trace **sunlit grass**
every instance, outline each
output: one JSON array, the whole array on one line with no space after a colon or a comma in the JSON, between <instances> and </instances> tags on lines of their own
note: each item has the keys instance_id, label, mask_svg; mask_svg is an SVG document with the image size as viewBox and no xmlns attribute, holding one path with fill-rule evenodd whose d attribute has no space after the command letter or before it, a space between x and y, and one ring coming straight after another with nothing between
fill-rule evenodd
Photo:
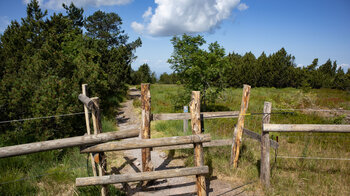
<instances>
[{"instance_id":1,"label":"sunlit grass","mask_svg":"<svg viewBox=\"0 0 350 196\"><path fill-rule=\"evenodd\" d=\"M308 91L291 88L280 89L272 88L252 88L250 98L248 112L256 115L246 116L245 127L261 134L262 115L256 113L262 113L264 102L268 101L272 103L273 113L271 117L271 123L292 124L338 124L345 123L344 116L337 116L316 112L303 112L274 110L291 108L298 109L308 108L321 109L350 109L350 94L345 91L326 89L312 89ZM333 195L350 195L350 165L348 161L283 159L279 158L275 161L275 151L271 150L270 154L271 164L271 189L265 191L266 195ZM350 134L327 134L317 133L313 134L293 133L274 133L270 135L274 138L279 135L280 149L279 147L277 155L319 157L331 157L350 158ZM254 188L260 187L259 181L260 163L260 143L244 137L239 162L239 166L236 170L229 167L230 147L217 147L205 149L205 163L210 166L213 173L225 179L234 181L241 180L247 183L254 182ZM181 96L180 90L184 87L173 85L151 85L152 113L183 112L178 108L174 108L174 96ZM240 107L242 95L242 89L229 88L222 92L215 103L208 106L209 110L214 111L218 110L225 111L233 110L238 111ZM233 126L237 123L237 119L209 119L204 121L205 133L210 133L213 139L227 138L232 139L233 135ZM152 123L152 131L161 136L171 136L191 134L190 126L188 133L183 133L183 121L157 121ZM193 165L193 156L186 159L186 165ZM193 150L181 150L178 152L191 155Z\"/></svg>"}]
</instances>

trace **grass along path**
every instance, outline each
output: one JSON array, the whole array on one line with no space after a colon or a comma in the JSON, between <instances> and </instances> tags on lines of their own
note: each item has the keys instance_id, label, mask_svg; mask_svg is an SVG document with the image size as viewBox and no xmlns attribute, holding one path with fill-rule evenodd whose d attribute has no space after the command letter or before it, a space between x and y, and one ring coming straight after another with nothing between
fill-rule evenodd
<instances>
[{"instance_id":1,"label":"grass along path","mask_svg":"<svg viewBox=\"0 0 350 196\"><path fill-rule=\"evenodd\" d=\"M268 195L350 195L350 166L349 161L327 160L306 160L277 158L275 163L275 152L271 150L270 157L272 170L271 189L264 192ZM269 88L252 88L248 113L263 112L263 101L271 101L273 108L289 108L302 109L306 108L323 109L350 109L350 94L345 91L326 89L312 89L308 91L290 88L281 89ZM279 136L280 147L276 155L287 156L328 157L350 158L350 134L327 134L317 133L313 134L293 133L273 133L273 137ZM230 147L218 147L205 149L205 163L215 169L214 174L220 178L233 181L240 178L244 183L259 182L260 156L260 143L243 137L238 170L230 170L228 166L230 151ZM151 85L152 113L182 112L182 107L173 107L177 104L188 103L190 100L181 100L189 96L183 94L182 87L177 85ZM347 124L347 114L338 115L334 113L295 111L289 114L272 114L270 123L293 124ZM239 110L242 93L242 89L229 88L222 92L215 103L206 107L211 111L218 111ZM237 119L209 119L204 121L205 132L210 133L213 139L227 138L232 139L233 126L237 123ZM182 121L159 121L153 124L155 130L166 136L184 135ZM261 124L262 120L260 115L246 116L245 127L261 134ZM259 183L255 183L247 189L260 189ZM193 164L192 159L188 158L185 163L189 166ZM192 152L183 150L184 155Z\"/></svg>"}]
</instances>

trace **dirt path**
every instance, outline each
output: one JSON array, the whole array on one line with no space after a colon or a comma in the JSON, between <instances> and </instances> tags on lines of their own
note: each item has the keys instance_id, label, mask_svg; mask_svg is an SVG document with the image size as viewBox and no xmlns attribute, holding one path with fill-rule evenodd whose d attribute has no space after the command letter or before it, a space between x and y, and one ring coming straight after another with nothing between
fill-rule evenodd
<instances>
[{"instance_id":1,"label":"dirt path","mask_svg":"<svg viewBox=\"0 0 350 196\"><path fill-rule=\"evenodd\" d=\"M114 185L118 188L122 188L128 195L136 195L145 196L150 195L163 196L168 195L179 196L196 195L195 180L195 176L191 177L182 177L166 179L157 179L154 183L144 186L139 183L125 183L122 185L118 184ZM120 152L115 152L107 153L107 158L113 174L134 173L141 171L141 149L131 150ZM133 108L133 99L139 99L141 92L135 89L129 89L129 99L123 103L120 111L117 117L117 122L119 127L140 127L140 120L141 122L140 114ZM161 151L151 151L151 157L155 170L162 170L185 167L184 161L182 159L185 157L175 157L173 152L168 154ZM210 195L247 195L243 188L246 186L233 186L228 182L213 178L213 179L207 181L207 189ZM120 161L110 161L110 160L118 159Z\"/></svg>"}]
</instances>

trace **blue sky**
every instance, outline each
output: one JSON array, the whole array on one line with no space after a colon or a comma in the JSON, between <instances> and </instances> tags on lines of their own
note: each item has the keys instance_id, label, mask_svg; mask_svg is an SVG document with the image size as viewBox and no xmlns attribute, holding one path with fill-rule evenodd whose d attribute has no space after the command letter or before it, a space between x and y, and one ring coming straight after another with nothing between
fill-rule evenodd
<instances>
[{"instance_id":1,"label":"blue sky","mask_svg":"<svg viewBox=\"0 0 350 196\"><path fill-rule=\"evenodd\" d=\"M131 65L135 69L143 63L148 63L152 70L156 72L158 76L163 72L171 72L170 66L166 62L173 50L170 40L173 35L184 33L202 34L208 43L216 41L226 49L226 53L233 52L243 54L250 51L258 57L263 51L268 54L275 52L283 47L291 54L296 57L295 63L300 66L310 64L314 58L319 58L319 64L323 64L328 59L334 60L346 70L350 67L350 1L346 0L288 0L182 0L157 0L153 1L137 0L73 0L76 5L84 7L86 17L99 9L106 12L114 12L120 15L124 21L123 28L133 41L140 36L143 42L142 47L137 49L136 54L139 58ZM2 33L11 20L19 20L26 15L26 0L0 0L0 33ZM48 9L49 14L62 11L59 5L63 2L68 2L72 0L41 0L41 4L44 9Z\"/></svg>"}]
</instances>

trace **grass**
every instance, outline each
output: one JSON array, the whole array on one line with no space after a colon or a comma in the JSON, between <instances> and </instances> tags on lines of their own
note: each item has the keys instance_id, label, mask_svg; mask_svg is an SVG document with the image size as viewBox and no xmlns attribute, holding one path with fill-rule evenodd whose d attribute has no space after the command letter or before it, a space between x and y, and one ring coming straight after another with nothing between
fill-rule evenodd
<instances>
[{"instance_id":1,"label":"grass","mask_svg":"<svg viewBox=\"0 0 350 196\"><path fill-rule=\"evenodd\" d=\"M15 157L0 159L0 194L3 195L81 195L98 195L100 191L98 186L78 188L74 186L76 177L92 176L91 165L87 164L86 158L87 154L80 154L78 147L70 149L50 151ZM114 187L110 186L109 188L112 193L122 195Z\"/></svg>"},{"instance_id":2,"label":"grass","mask_svg":"<svg viewBox=\"0 0 350 196\"><path fill-rule=\"evenodd\" d=\"M325 160L309 160L287 159L278 158L275 163L275 152L271 149L271 164L272 168L271 189L264 191L266 195L350 195L350 165L348 161ZM291 108L300 109L304 108L327 109L350 109L350 97L348 92L344 91L328 89L312 89L307 91L291 88L280 89L270 88L253 88L251 92L248 113L262 113L264 101L272 102L272 108ZM313 134L297 133L273 133L272 138L279 136L280 147L277 155L292 156L323 157L341 157L350 158L350 134L325 134L317 133ZM259 179L260 159L260 144L256 141L244 138L241 150L238 169L229 169L230 147L217 147L205 149L205 163L210 166L212 174L231 181L238 181L242 183L255 182L249 189L260 189ZM279 110L272 110L271 123L292 124L345 124L345 116L337 116L328 113L306 112L283 113ZM152 113L182 112L180 107L174 107L178 97L183 96L181 86L173 85L151 85ZM222 92L215 103L207 106L207 110L216 111L240 110L242 89L229 88ZM213 139L232 138L233 126L238 119L209 119L204 121L205 132L210 133ZM159 137L191 134L191 130L184 134L182 121L157 121L152 124L152 137ZM246 116L245 127L261 134L261 115ZM189 155L186 161L187 165L193 165L193 157ZM193 150L182 150L177 153L191 155Z\"/></svg>"},{"instance_id":3,"label":"grass","mask_svg":"<svg viewBox=\"0 0 350 196\"><path fill-rule=\"evenodd\" d=\"M87 154L80 154L80 148L69 148L67 149L55 150L14 157L0 159L0 195L82 195L100 195L100 186L75 187L75 179L78 177L84 177L93 176L91 166L90 160L87 160ZM109 114L102 116L102 128L103 132L117 131L117 128L114 120ZM108 188L110 195L125 195L114 187L112 184ZM91 125L92 132L93 134L93 126ZM103 115L105 110L102 110ZM86 124L83 120L82 123Z\"/></svg>"}]
</instances>

